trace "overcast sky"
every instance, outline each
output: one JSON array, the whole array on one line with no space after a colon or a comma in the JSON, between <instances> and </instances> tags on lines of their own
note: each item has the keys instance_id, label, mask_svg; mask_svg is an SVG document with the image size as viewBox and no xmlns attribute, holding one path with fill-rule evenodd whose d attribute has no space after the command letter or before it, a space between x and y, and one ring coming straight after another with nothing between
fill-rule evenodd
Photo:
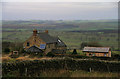
<instances>
[{"instance_id":1,"label":"overcast sky","mask_svg":"<svg viewBox=\"0 0 120 79\"><path fill-rule=\"evenodd\" d=\"M3 20L85 20L102 19L117 19L118 17L118 3L116 2L3 2L2 5L2 14Z\"/></svg>"}]
</instances>

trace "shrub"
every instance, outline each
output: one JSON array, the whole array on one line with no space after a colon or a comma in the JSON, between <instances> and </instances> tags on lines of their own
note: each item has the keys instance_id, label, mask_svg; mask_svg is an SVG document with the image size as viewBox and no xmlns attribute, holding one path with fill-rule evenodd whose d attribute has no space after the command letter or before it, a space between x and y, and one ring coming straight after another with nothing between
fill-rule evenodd
<instances>
[{"instance_id":1,"label":"shrub","mask_svg":"<svg viewBox=\"0 0 120 79\"><path fill-rule=\"evenodd\" d=\"M88 43L86 42L82 42L81 44L81 48L79 49L82 49L86 46L88 46Z\"/></svg>"},{"instance_id":2,"label":"shrub","mask_svg":"<svg viewBox=\"0 0 120 79\"><path fill-rule=\"evenodd\" d=\"M10 72L14 71L19 70L20 75L21 74L20 76L24 76L26 71L26 67L28 72L27 73L27 74L33 76L33 74L35 75L36 73L40 73L40 71L47 70L56 70L60 69L73 70L82 70L89 71L90 68L95 71L106 72L119 72L120 70L120 62L115 63L117 62L106 61L90 60L80 60L72 59L68 57L63 58L65 59L59 59L43 60L33 60L35 61L31 60L21 61L17 61L9 63L10 62L6 63L2 63L2 71L3 75L5 75Z\"/></svg>"},{"instance_id":3,"label":"shrub","mask_svg":"<svg viewBox=\"0 0 120 79\"><path fill-rule=\"evenodd\" d=\"M8 54L10 51L10 49L9 48L5 48L4 51L4 52Z\"/></svg>"},{"instance_id":4,"label":"shrub","mask_svg":"<svg viewBox=\"0 0 120 79\"><path fill-rule=\"evenodd\" d=\"M42 53L38 53L38 56L36 57L43 57L45 55Z\"/></svg>"},{"instance_id":5,"label":"shrub","mask_svg":"<svg viewBox=\"0 0 120 79\"><path fill-rule=\"evenodd\" d=\"M19 53L25 53L25 50L22 48L20 48Z\"/></svg>"},{"instance_id":6,"label":"shrub","mask_svg":"<svg viewBox=\"0 0 120 79\"><path fill-rule=\"evenodd\" d=\"M76 49L74 49L72 54L77 54L77 53Z\"/></svg>"},{"instance_id":7,"label":"shrub","mask_svg":"<svg viewBox=\"0 0 120 79\"><path fill-rule=\"evenodd\" d=\"M14 54L9 56L12 58L18 58L19 56L20 55L16 55Z\"/></svg>"},{"instance_id":8,"label":"shrub","mask_svg":"<svg viewBox=\"0 0 120 79\"><path fill-rule=\"evenodd\" d=\"M120 60L120 55L118 54L112 54L112 58L115 59L116 59Z\"/></svg>"},{"instance_id":9,"label":"shrub","mask_svg":"<svg viewBox=\"0 0 120 79\"><path fill-rule=\"evenodd\" d=\"M32 53L34 52L28 52L25 54L29 54L30 56L30 58L39 57L43 57L45 55L42 53L36 52Z\"/></svg>"},{"instance_id":10,"label":"shrub","mask_svg":"<svg viewBox=\"0 0 120 79\"><path fill-rule=\"evenodd\" d=\"M55 56L54 53L50 52L49 53L48 52L46 56L50 57L54 57Z\"/></svg>"},{"instance_id":11,"label":"shrub","mask_svg":"<svg viewBox=\"0 0 120 79\"><path fill-rule=\"evenodd\" d=\"M87 46L92 47L101 47L103 45L101 45L97 42L84 42L82 43L81 44L81 48L79 49L82 49Z\"/></svg>"}]
</instances>

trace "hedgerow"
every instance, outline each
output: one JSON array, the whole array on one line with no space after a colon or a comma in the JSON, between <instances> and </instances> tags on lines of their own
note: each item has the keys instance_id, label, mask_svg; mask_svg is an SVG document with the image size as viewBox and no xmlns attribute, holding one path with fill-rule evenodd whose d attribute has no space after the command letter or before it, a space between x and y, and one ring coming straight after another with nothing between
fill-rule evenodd
<instances>
[{"instance_id":1,"label":"hedgerow","mask_svg":"<svg viewBox=\"0 0 120 79\"><path fill-rule=\"evenodd\" d=\"M120 62L109 62L93 60L77 60L69 58L65 58L63 59L59 59L43 60L31 60L21 61L17 61L10 63L4 63L2 64L3 76L12 71L16 71L17 70L20 74L21 76L25 76L26 72L28 76L29 75L32 75L36 73L40 73L41 71L48 70L57 70L62 69L71 70L75 71L73 70L82 70L89 71L90 67L93 71L108 72L120 72ZM27 68L27 72L26 70Z\"/></svg>"}]
</instances>

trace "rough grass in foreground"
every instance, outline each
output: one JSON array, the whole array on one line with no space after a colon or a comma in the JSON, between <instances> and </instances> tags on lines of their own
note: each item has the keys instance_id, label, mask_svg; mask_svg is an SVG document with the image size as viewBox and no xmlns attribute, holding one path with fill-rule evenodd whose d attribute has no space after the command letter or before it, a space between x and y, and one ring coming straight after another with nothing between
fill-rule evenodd
<instances>
[{"instance_id":1,"label":"rough grass in foreground","mask_svg":"<svg viewBox=\"0 0 120 79\"><path fill-rule=\"evenodd\" d=\"M115 73L111 72L113 73L105 72L94 72L96 71L89 72L81 70L77 71L72 71L66 70L60 69L62 70L48 70L40 72L38 76L38 74L35 74L31 77L119 77L120 75L120 73ZM3 77L20 77L20 73L19 75L18 71L13 71L8 74Z\"/></svg>"}]
</instances>

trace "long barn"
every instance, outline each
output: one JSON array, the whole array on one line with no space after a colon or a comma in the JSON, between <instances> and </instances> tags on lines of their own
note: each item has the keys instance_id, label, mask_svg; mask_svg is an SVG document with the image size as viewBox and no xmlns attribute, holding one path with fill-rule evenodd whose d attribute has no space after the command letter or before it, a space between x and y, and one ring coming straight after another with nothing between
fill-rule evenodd
<instances>
[{"instance_id":1,"label":"long barn","mask_svg":"<svg viewBox=\"0 0 120 79\"><path fill-rule=\"evenodd\" d=\"M84 47L83 52L86 53L86 56L91 56L104 57L111 57L111 51L110 47Z\"/></svg>"}]
</instances>

